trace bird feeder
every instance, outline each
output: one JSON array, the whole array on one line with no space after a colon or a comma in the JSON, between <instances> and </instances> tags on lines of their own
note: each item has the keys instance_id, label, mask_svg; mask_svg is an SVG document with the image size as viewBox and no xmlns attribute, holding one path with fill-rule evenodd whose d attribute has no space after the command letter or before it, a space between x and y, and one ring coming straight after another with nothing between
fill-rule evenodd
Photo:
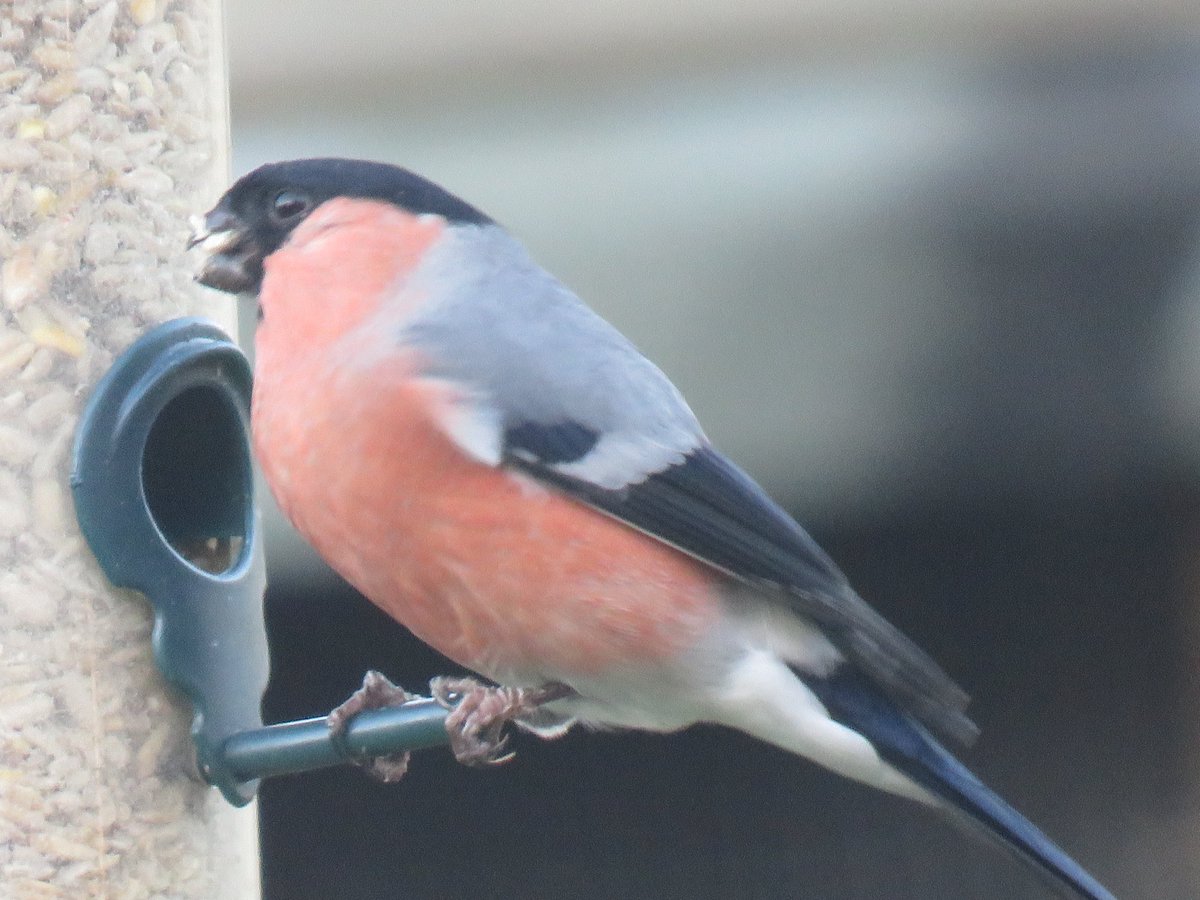
<instances>
[{"instance_id":1,"label":"bird feeder","mask_svg":"<svg viewBox=\"0 0 1200 900\"><path fill-rule=\"evenodd\" d=\"M229 182L226 86L220 0L7 0L0 15L0 300L0 766L0 868L4 897L251 898L259 896L257 823L252 801L257 777L388 751L398 722L406 744L443 743L442 710L430 702L363 715L333 744L323 719L263 729L258 711L267 670L261 611L263 563L252 493L246 421L250 378L245 360L224 334L237 323L233 301L194 285L186 248L189 216L209 206ZM69 482L78 500L79 523L70 515ZM145 591L148 602L114 585Z\"/></svg>"},{"instance_id":2,"label":"bird feeder","mask_svg":"<svg viewBox=\"0 0 1200 900\"><path fill-rule=\"evenodd\" d=\"M224 45L219 0L7 0L0 14L0 304L0 699L0 893L7 897L254 898L260 890L255 809L234 809L194 776L190 710L155 670L150 639L155 619L148 603L108 583L76 527L68 494L70 451L82 405L114 359L150 326L184 315L201 313L230 329L236 320L233 303L193 285L185 250L188 217L224 189L229 175ZM233 421L215 405L208 410L227 434ZM166 449L173 438L165 426L158 439Z\"/></svg>"}]
</instances>

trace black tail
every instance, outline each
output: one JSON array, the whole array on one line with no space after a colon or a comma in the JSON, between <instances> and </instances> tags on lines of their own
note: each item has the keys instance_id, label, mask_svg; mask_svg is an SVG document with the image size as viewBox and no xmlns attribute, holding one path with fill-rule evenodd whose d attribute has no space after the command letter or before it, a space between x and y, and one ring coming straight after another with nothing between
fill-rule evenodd
<instances>
[{"instance_id":1,"label":"black tail","mask_svg":"<svg viewBox=\"0 0 1200 900\"><path fill-rule=\"evenodd\" d=\"M924 730L901 712L863 678L845 669L824 680L806 680L836 720L866 737L885 760L937 797L956 816L965 819L1051 880L1060 891L1088 900L1116 900L1110 892L1031 823L996 795Z\"/></svg>"}]
</instances>

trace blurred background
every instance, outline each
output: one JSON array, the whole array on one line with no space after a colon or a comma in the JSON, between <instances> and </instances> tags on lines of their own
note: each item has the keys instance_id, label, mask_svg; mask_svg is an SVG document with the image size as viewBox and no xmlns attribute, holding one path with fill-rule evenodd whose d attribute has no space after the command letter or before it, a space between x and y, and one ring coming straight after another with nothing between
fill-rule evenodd
<instances>
[{"instance_id":1,"label":"blurred background","mask_svg":"<svg viewBox=\"0 0 1200 900\"><path fill-rule=\"evenodd\" d=\"M637 342L681 387L714 439L810 527L872 603L923 645L969 690L983 735L965 761L1124 898L1200 897L1200 688L1200 6L1173 2L921 0L917 3L627 0L590 4L245 0L227 5L236 175L272 159L329 154L395 161L440 182L509 226L544 264ZM515 764L487 772L462 770L442 750L422 753L401 785L383 787L348 769L269 782L261 792L266 895L269 900L415 898L1003 898L1047 896L1021 868L917 807L862 789L736 734L697 728L677 736L575 734L551 745L523 739ZM274 678L265 709L270 721L328 712L375 666L414 690L451 668L352 593L276 521L269 547Z\"/></svg>"}]
</instances>

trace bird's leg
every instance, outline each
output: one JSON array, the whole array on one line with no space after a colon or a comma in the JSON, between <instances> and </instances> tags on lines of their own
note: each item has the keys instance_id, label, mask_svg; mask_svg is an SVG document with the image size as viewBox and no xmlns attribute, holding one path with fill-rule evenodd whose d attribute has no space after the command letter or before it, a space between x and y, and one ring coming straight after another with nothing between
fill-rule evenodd
<instances>
[{"instance_id":1,"label":"bird's leg","mask_svg":"<svg viewBox=\"0 0 1200 900\"><path fill-rule=\"evenodd\" d=\"M525 715L535 713L542 705L572 695L572 689L560 683L552 683L539 688L519 688L487 685L473 678L442 677L433 678L429 684L435 701L450 711L445 723L452 751L459 762L471 766L495 765L509 761L516 754L506 751L509 738L502 733L506 724Z\"/></svg>"},{"instance_id":2,"label":"bird's leg","mask_svg":"<svg viewBox=\"0 0 1200 900\"><path fill-rule=\"evenodd\" d=\"M340 705L329 713L326 720L329 728L335 737L341 739L351 719L362 711L400 706L418 697L408 693L402 688L394 684L378 671L369 670L364 677L362 686ZM396 782L406 773L411 754L406 750L395 753L367 759L355 760L372 778L387 783Z\"/></svg>"}]
</instances>

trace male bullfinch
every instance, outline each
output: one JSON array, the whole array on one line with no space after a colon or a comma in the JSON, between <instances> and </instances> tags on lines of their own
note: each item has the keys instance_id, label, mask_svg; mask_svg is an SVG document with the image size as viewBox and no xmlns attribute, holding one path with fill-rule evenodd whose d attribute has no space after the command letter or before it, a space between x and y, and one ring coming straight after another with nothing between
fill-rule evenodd
<instances>
[{"instance_id":1,"label":"male bullfinch","mask_svg":"<svg viewBox=\"0 0 1200 900\"><path fill-rule=\"evenodd\" d=\"M252 419L254 447L268 483L285 514L335 570L418 637L498 686L470 680L438 681L434 693L448 705L452 748L464 762L485 763L506 759L501 729L509 720L544 736L559 735L574 724L671 732L702 721L734 727L846 776L968 819L1030 863L1062 891L1095 900L1113 895L953 758L941 743L966 744L975 736L964 694L932 660L869 607L813 539L708 440L679 391L633 345L532 260L523 247L485 214L414 173L385 164L342 159L313 159L266 165L240 179L200 222L192 241L208 253L198 280L226 292L257 294L260 309ZM371 675L352 709L389 700L386 680Z\"/></svg>"}]
</instances>

